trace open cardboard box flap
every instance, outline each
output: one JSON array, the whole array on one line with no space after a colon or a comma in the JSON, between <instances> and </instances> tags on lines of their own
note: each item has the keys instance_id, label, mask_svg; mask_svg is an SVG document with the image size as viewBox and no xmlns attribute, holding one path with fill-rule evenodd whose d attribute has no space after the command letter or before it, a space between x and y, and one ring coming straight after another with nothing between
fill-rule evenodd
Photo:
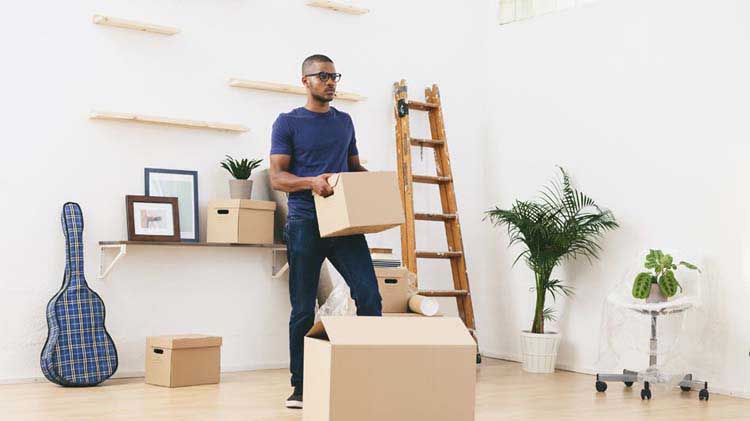
<instances>
[{"instance_id":1,"label":"open cardboard box flap","mask_svg":"<svg viewBox=\"0 0 750 421\"><path fill-rule=\"evenodd\" d=\"M327 341L334 345L360 345L364 346L381 345L406 346L476 346L474 341L460 318L456 317L427 318L423 317L407 318L396 317L391 318L360 316L325 316L310 329L306 336Z\"/></svg>"}]
</instances>

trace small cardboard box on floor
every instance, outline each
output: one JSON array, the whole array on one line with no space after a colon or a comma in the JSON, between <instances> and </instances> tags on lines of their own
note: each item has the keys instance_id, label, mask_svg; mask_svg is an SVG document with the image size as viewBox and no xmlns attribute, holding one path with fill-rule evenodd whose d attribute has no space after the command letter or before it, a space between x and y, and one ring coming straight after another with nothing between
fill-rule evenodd
<instances>
[{"instance_id":1,"label":"small cardboard box on floor","mask_svg":"<svg viewBox=\"0 0 750 421\"><path fill-rule=\"evenodd\" d=\"M259 244L270 244L274 242L274 212L276 208L276 203L271 201L245 200L231 200L211 201L208 205L207 232L207 242L214 243Z\"/></svg>"},{"instance_id":2,"label":"small cardboard box on floor","mask_svg":"<svg viewBox=\"0 0 750 421\"><path fill-rule=\"evenodd\" d=\"M476 345L462 321L455 317L361 317L334 316L321 318L306 335L304 347L304 421L411 421L418 420L441 421L473 421L475 412Z\"/></svg>"},{"instance_id":3,"label":"small cardboard box on floor","mask_svg":"<svg viewBox=\"0 0 750 421\"><path fill-rule=\"evenodd\" d=\"M321 237L332 237L359 234L380 232L404 223L404 211L396 172L346 172L332 175L328 180L334 191L332 195L324 198L318 195L314 195L318 224Z\"/></svg>"},{"instance_id":4,"label":"small cardboard box on floor","mask_svg":"<svg viewBox=\"0 0 750 421\"><path fill-rule=\"evenodd\" d=\"M409 273L407 269L402 267L398 268L388 268L376 267L375 271L378 282L379 291L382 298L382 313L404 313L409 311L408 305L410 297L408 282Z\"/></svg>"},{"instance_id":5,"label":"small cardboard box on floor","mask_svg":"<svg viewBox=\"0 0 750 421\"><path fill-rule=\"evenodd\" d=\"M147 338L145 369L146 373L145 382L149 384L170 387L177 387L219 383L220 377L220 349L222 342L222 337L199 335L173 335L171 336L159 336Z\"/></svg>"}]
</instances>

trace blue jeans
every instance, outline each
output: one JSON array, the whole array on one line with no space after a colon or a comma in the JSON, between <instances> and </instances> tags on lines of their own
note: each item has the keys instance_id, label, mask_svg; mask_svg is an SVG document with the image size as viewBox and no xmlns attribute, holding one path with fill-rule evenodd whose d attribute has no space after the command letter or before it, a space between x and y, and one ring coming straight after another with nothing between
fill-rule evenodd
<instances>
[{"instance_id":1,"label":"blue jeans","mask_svg":"<svg viewBox=\"0 0 750 421\"><path fill-rule=\"evenodd\" d=\"M322 263L327 257L348 284L357 308L357 316L382 316L382 305L376 277L369 249L364 234L329 238L320 238L317 220L289 218L284 228L284 237L287 243L287 254L289 266L289 291L292 310L289 325L291 385L295 387L301 387L303 383L304 337L314 323L316 298Z\"/></svg>"}]
</instances>

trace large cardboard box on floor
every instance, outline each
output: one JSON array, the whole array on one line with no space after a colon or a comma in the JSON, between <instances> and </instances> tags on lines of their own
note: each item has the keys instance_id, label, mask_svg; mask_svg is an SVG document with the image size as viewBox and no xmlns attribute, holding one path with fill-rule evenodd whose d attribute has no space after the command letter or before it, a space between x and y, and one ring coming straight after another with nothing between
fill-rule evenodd
<instances>
[{"instance_id":1,"label":"large cardboard box on floor","mask_svg":"<svg viewBox=\"0 0 750 421\"><path fill-rule=\"evenodd\" d=\"M191 335L179 335L147 337L145 369L146 373L145 382L149 384L170 387L178 387L195 385L219 383L220 375L220 349L222 342L222 337L190 334Z\"/></svg>"},{"instance_id":2,"label":"large cardboard box on floor","mask_svg":"<svg viewBox=\"0 0 750 421\"><path fill-rule=\"evenodd\" d=\"M388 268L376 267L375 271L378 282L379 291L382 299L382 313L404 313L409 311L408 304L410 296L408 282L409 273L407 269L402 267L398 268Z\"/></svg>"},{"instance_id":3,"label":"large cardboard box on floor","mask_svg":"<svg viewBox=\"0 0 750 421\"><path fill-rule=\"evenodd\" d=\"M276 208L276 203L271 201L245 200L231 200L211 201L208 205L207 232L207 242L214 243L262 244L270 244L274 242L274 212Z\"/></svg>"},{"instance_id":4,"label":"large cardboard box on floor","mask_svg":"<svg viewBox=\"0 0 750 421\"><path fill-rule=\"evenodd\" d=\"M331 237L358 234L379 232L404 224L404 211L396 172L346 172L332 175L329 179L329 183L333 188L334 194L325 198L318 195L314 195L318 223L321 237Z\"/></svg>"},{"instance_id":5,"label":"large cardboard box on floor","mask_svg":"<svg viewBox=\"0 0 750 421\"><path fill-rule=\"evenodd\" d=\"M476 345L460 318L334 316L321 318L306 335L304 347L304 421L413 421L417 420L442 421L473 421L475 411Z\"/></svg>"}]
</instances>

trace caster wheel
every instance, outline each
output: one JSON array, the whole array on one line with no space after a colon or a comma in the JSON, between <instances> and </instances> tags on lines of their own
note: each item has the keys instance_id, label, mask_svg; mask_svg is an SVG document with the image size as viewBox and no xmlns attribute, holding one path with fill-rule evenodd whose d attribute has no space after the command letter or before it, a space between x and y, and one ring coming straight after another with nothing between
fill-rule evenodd
<instances>
[{"instance_id":1,"label":"caster wheel","mask_svg":"<svg viewBox=\"0 0 750 421\"><path fill-rule=\"evenodd\" d=\"M690 392L692 390L691 387L687 386L680 386L680 389L684 392Z\"/></svg>"},{"instance_id":2,"label":"caster wheel","mask_svg":"<svg viewBox=\"0 0 750 421\"><path fill-rule=\"evenodd\" d=\"M476 356L476 364L480 364L482 361L482 359L481 354L477 353Z\"/></svg>"},{"instance_id":3,"label":"caster wheel","mask_svg":"<svg viewBox=\"0 0 750 421\"><path fill-rule=\"evenodd\" d=\"M650 400L652 396L651 393L650 389L645 389L645 388L641 390L641 399L644 400Z\"/></svg>"},{"instance_id":4,"label":"caster wheel","mask_svg":"<svg viewBox=\"0 0 750 421\"><path fill-rule=\"evenodd\" d=\"M633 382L625 381L624 383L626 387L631 387L633 386Z\"/></svg>"},{"instance_id":5,"label":"caster wheel","mask_svg":"<svg viewBox=\"0 0 750 421\"><path fill-rule=\"evenodd\" d=\"M595 385L597 392L605 392L607 389L607 384L604 382L600 381L596 381Z\"/></svg>"},{"instance_id":6,"label":"caster wheel","mask_svg":"<svg viewBox=\"0 0 750 421\"><path fill-rule=\"evenodd\" d=\"M708 401L709 399L709 393L707 389L701 389L699 392L699 400L704 401L702 400Z\"/></svg>"}]
</instances>

